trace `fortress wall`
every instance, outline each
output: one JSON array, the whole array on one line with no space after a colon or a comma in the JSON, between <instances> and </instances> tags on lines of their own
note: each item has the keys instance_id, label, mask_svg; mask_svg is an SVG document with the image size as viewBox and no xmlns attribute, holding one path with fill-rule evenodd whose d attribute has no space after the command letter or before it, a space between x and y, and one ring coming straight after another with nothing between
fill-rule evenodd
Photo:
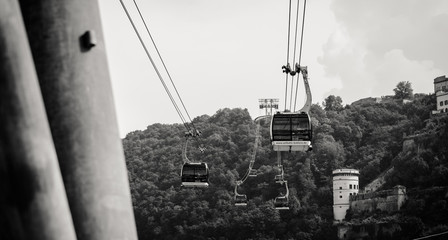
<instances>
[{"instance_id":1,"label":"fortress wall","mask_svg":"<svg viewBox=\"0 0 448 240\"><path fill-rule=\"evenodd\" d=\"M350 209L355 212L361 212L366 211L370 212L378 210L389 212L398 211L405 202L406 198L406 188L402 186L395 186L394 189L376 192L356 195L350 197Z\"/></svg>"}]
</instances>

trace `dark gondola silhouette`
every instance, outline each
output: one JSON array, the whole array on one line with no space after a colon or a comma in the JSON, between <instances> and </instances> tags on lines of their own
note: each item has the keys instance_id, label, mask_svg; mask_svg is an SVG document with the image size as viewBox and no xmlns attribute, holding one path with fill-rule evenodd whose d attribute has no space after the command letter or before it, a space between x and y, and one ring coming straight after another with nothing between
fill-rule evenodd
<instances>
[{"instance_id":1,"label":"dark gondola silhouette","mask_svg":"<svg viewBox=\"0 0 448 240\"><path fill-rule=\"evenodd\" d=\"M191 137L195 137L199 136L199 132L193 133L190 131L185 134L186 139L185 144L183 151L183 157L184 161L181 172L181 182L182 180L181 187L198 187L203 188L209 186L209 169L207 163L199 162L191 162L187 156L188 142Z\"/></svg>"}]
</instances>

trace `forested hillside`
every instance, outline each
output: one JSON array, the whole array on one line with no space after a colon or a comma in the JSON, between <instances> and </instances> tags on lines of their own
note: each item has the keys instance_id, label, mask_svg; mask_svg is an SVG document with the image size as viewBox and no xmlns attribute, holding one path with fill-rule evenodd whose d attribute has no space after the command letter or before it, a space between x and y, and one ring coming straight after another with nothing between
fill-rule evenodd
<instances>
[{"instance_id":1,"label":"forested hillside","mask_svg":"<svg viewBox=\"0 0 448 240\"><path fill-rule=\"evenodd\" d=\"M184 126L179 124L170 125L156 124L148 126L146 130L129 133L123 141L137 226L140 239L221 239L325 239L336 239L336 230L332 225L333 215L331 181L331 171L336 168L344 167L360 169L360 182L361 188L378 176L381 172L394 166L394 170L388 179L387 186L399 184L409 187L425 187L445 185L448 179L447 146L447 117L441 119L446 125L434 137L427 139L418 154L402 152L403 135L426 130L431 110L435 109L435 95L419 95L411 103L392 100L381 103L369 102L344 106L333 96L328 97L323 107L313 104L311 112L314 133L313 151L308 153L284 153L284 168L290 191L290 211L279 211L273 208L273 200L283 187L273 181L276 173L276 153L272 151L269 138L269 121L262 122L261 139L254 166L260 174L246 181L239 192L247 195L249 200L248 207L236 207L233 203L235 181L245 173L249 164L255 138L255 124L246 109L221 109L212 116L203 115L193 120L194 125L203 132L199 142L190 145L188 156L190 160L207 162L210 168L210 187L206 189L180 189L180 172L182 164L182 150L184 142ZM203 154L198 150L199 143L207 148Z\"/></svg>"}]
</instances>

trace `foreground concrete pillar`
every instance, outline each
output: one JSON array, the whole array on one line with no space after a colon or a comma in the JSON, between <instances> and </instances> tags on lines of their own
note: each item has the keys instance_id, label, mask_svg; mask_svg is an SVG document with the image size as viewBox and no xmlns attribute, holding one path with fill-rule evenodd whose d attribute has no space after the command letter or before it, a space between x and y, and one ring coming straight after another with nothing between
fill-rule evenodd
<instances>
[{"instance_id":1,"label":"foreground concrete pillar","mask_svg":"<svg viewBox=\"0 0 448 240\"><path fill-rule=\"evenodd\" d=\"M14 0L0 0L0 161L0 239L37 239L41 240L54 239L76 239L72 220L55 150L53 143L37 78L18 2Z\"/></svg>"},{"instance_id":2,"label":"foreground concrete pillar","mask_svg":"<svg viewBox=\"0 0 448 240\"><path fill-rule=\"evenodd\" d=\"M103 39L98 2L93 0L20 0L23 15L52 133L78 239L106 240L113 239L137 239L127 173L121 141L119 135Z\"/></svg>"}]
</instances>

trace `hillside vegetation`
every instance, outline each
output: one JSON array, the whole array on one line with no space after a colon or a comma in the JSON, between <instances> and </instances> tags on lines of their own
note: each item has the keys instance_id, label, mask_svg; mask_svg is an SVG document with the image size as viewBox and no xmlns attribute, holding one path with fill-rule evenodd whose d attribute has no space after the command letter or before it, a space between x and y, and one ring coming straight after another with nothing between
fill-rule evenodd
<instances>
[{"instance_id":1,"label":"hillside vegetation","mask_svg":"<svg viewBox=\"0 0 448 240\"><path fill-rule=\"evenodd\" d=\"M360 182L361 188L378 176L381 172L394 166L394 170L387 180L386 186L403 185L409 188L423 188L446 185L448 178L447 148L448 130L447 117L441 118L441 122L446 124L433 137L421 140L424 144L414 152L402 152L403 135L426 130L430 113L435 107L435 95L417 95L413 102L405 104L392 100L381 103L368 102L343 106L328 101L324 108L313 104L311 113L314 132L313 151L309 153L284 153L284 167L290 190L290 211L279 211L273 208L273 200L283 188L273 181L276 173L276 153L272 151L269 138L269 121L262 122L260 145L257 152L255 166L260 175L246 181L239 192L247 195L249 200L248 207L234 207L233 200L235 182L247 171L255 138L255 124L246 109L221 109L212 116L203 115L193 120L194 125L203 132L199 142L190 145L188 156L190 160L209 163L210 171L210 187L206 189L180 189L180 172L182 164L182 150L185 139L183 125L155 124L148 126L146 130L130 132L123 141L139 238L144 239L336 239L337 235L332 223L333 217L331 171L340 167L360 169ZM199 143L207 148L203 154L198 150Z\"/></svg>"}]
</instances>

